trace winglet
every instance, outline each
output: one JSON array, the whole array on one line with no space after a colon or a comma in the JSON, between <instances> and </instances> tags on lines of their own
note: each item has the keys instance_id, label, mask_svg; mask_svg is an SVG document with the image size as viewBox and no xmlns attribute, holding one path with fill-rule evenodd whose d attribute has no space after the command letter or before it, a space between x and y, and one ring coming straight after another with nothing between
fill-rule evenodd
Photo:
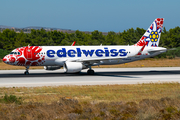
<instances>
[{"instance_id":1,"label":"winglet","mask_svg":"<svg viewBox=\"0 0 180 120\"><path fill-rule=\"evenodd\" d=\"M74 46L76 42L77 41L74 41L71 46Z\"/></svg>"},{"instance_id":2,"label":"winglet","mask_svg":"<svg viewBox=\"0 0 180 120\"><path fill-rule=\"evenodd\" d=\"M142 55L142 53L146 45L146 44L145 42L142 48L141 48L137 55Z\"/></svg>"}]
</instances>

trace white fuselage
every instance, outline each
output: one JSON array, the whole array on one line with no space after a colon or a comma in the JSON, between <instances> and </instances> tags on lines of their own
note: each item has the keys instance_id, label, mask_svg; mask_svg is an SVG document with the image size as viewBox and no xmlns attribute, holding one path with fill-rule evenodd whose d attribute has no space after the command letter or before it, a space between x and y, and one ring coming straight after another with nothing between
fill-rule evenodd
<instances>
[{"instance_id":1,"label":"white fuselage","mask_svg":"<svg viewBox=\"0 0 180 120\"><path fill-rule=\"evenodd\" d=\"M69 61L74 61L90 59L97 59L97 61L98 61L97 64L93 63L92 65L105 65L120 64L134 61L139 60L157 55L166 51L166 48L158 47L157 47L153 49L158 49L160 50L151 54L147 51L153 48L151 47L145 47L145 48L142 53L142 55L136 55L141 48L141 46L42 46L42 53L45 53L45 58L46 60L43 66L63 66L64 62ZM106 59L104 61L103 58L104 58L108 58ZM120 58L118 59L114 59L115 58ZM111 58L113 59L109 59L108 59L109 58ZM98 59L102 59L102 60L99 60Z\"/></svg>"}]
</instances>

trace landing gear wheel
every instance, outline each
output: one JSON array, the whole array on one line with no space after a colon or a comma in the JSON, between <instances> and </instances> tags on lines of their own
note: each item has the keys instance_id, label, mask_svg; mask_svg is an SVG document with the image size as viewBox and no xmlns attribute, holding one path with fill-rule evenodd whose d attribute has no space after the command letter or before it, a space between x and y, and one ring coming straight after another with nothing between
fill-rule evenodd
<instances>
[{"instance_id":1,"label":"landing gear wheel","mask_svg":"<svg viewBox=\"0 0 180 120\"><path fill-rule=\"evenodd\" d=\"M89 75L94 75L94 70L88 70L87 73Z\"/></svg>"},{"instance_id":2,"label":"landing gear wheel","mask_svg":"<svg viewBox=\"0 0 180 120\"><path fill-rule=\"evenodd\" d=\"M25 75L29 75L29 70L28 72L29 68L29 65L28 67L27 65L26 70L24 73Z\"/></svg>"},{"instance_id":3,"label":"landing gear wheel","mask_svg":"<svg viewBox=\"0 0 180 120\"><path fill-rule=\"evenodd\" d=\"M24 72L25 75L29 75L29 72L27 71Z\"/></svg>"}]
</instances>

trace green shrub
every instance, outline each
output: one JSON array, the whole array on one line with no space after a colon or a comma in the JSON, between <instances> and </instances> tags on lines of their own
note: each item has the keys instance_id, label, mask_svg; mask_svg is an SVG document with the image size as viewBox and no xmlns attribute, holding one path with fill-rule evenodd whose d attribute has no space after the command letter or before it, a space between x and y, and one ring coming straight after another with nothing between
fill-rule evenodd
<instances>
[{"instance_id":1,"label":"green shrub","mask_svg":"<svg viewBox=\"0 0 180 120\"><path fill-rule=\"evenodd\" d=\"M5 56L11 52L7 50L0 49L0 59L1 59ZM1 61L0 60L0 62L1 62Z\"/></svg>"},{"instance_id":2,"label":"green shrub","mask_svg":"<svg viewBox=\"0 0 180 120\"><path fill-rule=\"evenodd\" d=\"M9 97L6 93L5 95L0 101L6 103L11 103L22 104L22 98L20 96L19 98L14 95L10 95Z\"/></svg>"}]
</instances>

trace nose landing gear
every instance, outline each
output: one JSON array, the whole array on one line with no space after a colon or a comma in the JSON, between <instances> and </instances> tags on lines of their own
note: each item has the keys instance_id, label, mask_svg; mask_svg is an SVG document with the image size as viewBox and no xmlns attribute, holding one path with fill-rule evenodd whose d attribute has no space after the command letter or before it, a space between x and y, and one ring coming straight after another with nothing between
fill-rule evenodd
<instances>
[{"instance_id":1,"label":"nose landing gear","mask_svg":"<svg viewBox=\"0 0 180 120\"><path fill-rule=\"evenodd\" d=\"M29 75L29 66L26 66L26 71L24 73L25 75Z\"/></svg>"}]
</instances>

